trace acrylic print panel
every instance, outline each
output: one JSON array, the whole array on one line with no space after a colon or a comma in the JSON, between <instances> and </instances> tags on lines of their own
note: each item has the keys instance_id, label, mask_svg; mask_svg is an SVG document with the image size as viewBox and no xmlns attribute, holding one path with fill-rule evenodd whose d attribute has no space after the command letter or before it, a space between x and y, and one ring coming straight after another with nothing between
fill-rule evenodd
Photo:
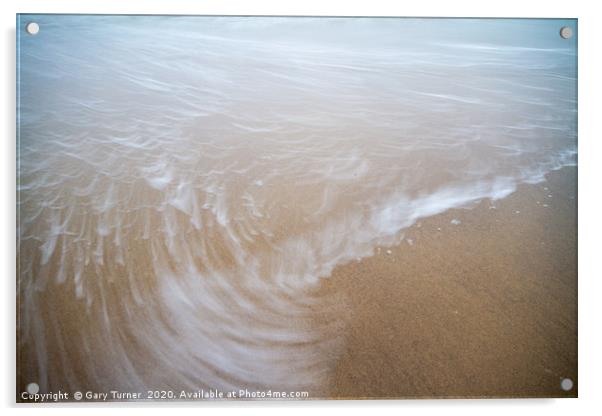
<instances>
[{"instance_id":1,"label":"acrylic print panel","mask_svg":"<svg viewBox=\"0 0 602 416\"><path fill-rule=\"evenodd\" d=\"M17 402L146 400L503 397L575 397L577 393L576 153L577 145L577 21L552 19L467 19L50 15L19 15L18 20L18 221Z\"/></svg>"}]
</instances>

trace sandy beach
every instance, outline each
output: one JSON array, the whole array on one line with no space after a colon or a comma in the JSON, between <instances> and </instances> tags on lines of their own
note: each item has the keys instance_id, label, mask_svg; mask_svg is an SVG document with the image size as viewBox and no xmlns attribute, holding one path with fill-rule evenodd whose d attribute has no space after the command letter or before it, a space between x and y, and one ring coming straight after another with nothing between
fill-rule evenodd
<instances>
[{"instance_id":1,"label":"sandy beach","mask_svg":"<svg viewBox=\"0 0 602 416\"><path fill-rule=\"evenodd\" d=\"M577 396L577 258L576 241L577 89L577 39L558 36L561 27L577 29L576 19L416 19L283 17L28 15L18 15L18 36L17 241L17 401L38 401L36 394L69 393L88 391L100 393L86 400L193 400L195 391L307 392L309 396L268 397L264 399L487 397L564 397ZM41 35L28 36L27 24L36 21ZM155 397L154 391L172 391L171 397ZM574 380L570 389L560 388L564 379ZM112 391L124 393L113 398L99 394Z\"/></svg>"},{"instance_id":2,"label":"sandy beach","mask_svg":"<svg viewBox=\"0 0 602 416\"><path fill-rule=\"evenodd\" d=\"M545 182L533 185L521 185L515 193L500 201L482 201L474 210L456 209L421 221L405 232L405 239L398 247L377 249L375 256L337 268L332 277L324 281L324 291L335 287L347 295L350 315L345 352L337 365L329 397L342 398L515 397L577 397L577 304L576 168L570 167L548 174ZM561 380L567 377L576 383L568 393L560 388Z\"/></svg>"},{"instance_id":3,"label":"sandy beach","mask_svg":"<svg viewBox=\"0 0 602 416\"><path fill-rule=\"evenodd\" d=\"M377 247L373 256L337 267L330 277L322 279L313 298L320 299L313 312L287 321L293 330L308 331L308 319L312 318L321 339L334 341L307 345L320 356L319 366L327 381L316 384L309 392L311 398L361 399L367 398L524 397L577 397L577 302L576 167L568 167L548 174L546 181L535 185L520 185L516 192L499 201L483 200L470 209L455 209L421 220L403 232L401 244L394 247ZM102 360L113 362L116 352L85 340L102 333L102 319L93 322L81 302L69 301L72 290L63 291L62 286L52 286L40 312L49 323L57 315L62 329L57 334L59 347L52 349L51 361L57 386L69 379L61 363L70 362L75 372L94 388L101 389L105 380L124 380L120 369L101 365ZM146 368L140 375L153 374L151 346L144 348L132 338L127 344L137 353L132 362L137 368ZM21 390L36 376L29 359L35 353L22 350L18 384ZM109 313L112 329L125 333L133 331L124 317L131 311L113 307ZM113 305L122 304L126 287L115 286L107 295L107 302ZM99 360L95 379L90 379L85 365L91 355ZM288 356L289 364L303 369L308 363L301 359L304 350ZM175 368L154 376L168 385L177 379ZM563 378L569 378L576 383L570 392L559 388ZM60 333L79 341L67 344L60 343ZM137 317L134 322L143 322L144 317ZM102 317L101 310L91 316Z\"/></svg>"}]
</instances>

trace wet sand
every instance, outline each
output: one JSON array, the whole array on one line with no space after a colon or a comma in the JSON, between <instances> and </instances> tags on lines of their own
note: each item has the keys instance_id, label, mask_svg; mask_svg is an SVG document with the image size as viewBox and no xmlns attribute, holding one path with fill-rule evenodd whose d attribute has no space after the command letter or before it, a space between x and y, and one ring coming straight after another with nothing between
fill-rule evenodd
<instances>
[{"instance_id":1,"label":"wet sand","mask_svg":"<svg viewBox=\"0 0 602 416\"><path fill-rule=\"evenodd\" d=\"M406 231L404 241L398 247L377 249L375 256L339 267L322 285L325 292L335 288L348 298L349 325L346 329L346 349L336 367L328 396L337 398L516 397L577 397L577 250L576 167L570 167L548 174L546 182L533 185L521 185L515 193L500 201L484 201L471 210L457 209L423 220ZM563 391L559 385L566 376L576 383L571 391Z\"/></svg>"},{"instance_id":2,"label":"wet sand","mask_svg":"<svg viewBox=\"0 0 602 416\"><path fill-rule=\"evenodd\" d=\"M351 398L532 397L577 397L577 301L576 168L572 167L550 173L544 183L520 186L516 192L499 201L484 200L471 209L456 209L422 220L406 231L400 246L377 248L374 256L335 268L331 277L323 279L313 299L322 299L314 313L287 320L287 324L298 333L309 333L310 317L323 343L306 345L316 356L305 354L303 349L288 353L297 359L287 364L292 384L300 380L298 368L307 367L311 356L328 380L310 389L310 398ZM50 387L70 390L116 388L127 392L130 373L112 365L125 350L139 375L161 386L178 386L182 369L175 365L169 368L147 365L155 360L155 344L141 344L145 339L158 339L166 311L153 304L149 310L132 308L135 302L127 297L129 280L112 282L104 295L109 306L105 331L102 304L96 302L88 315L84 300L74 300L75 286L51 285L36 295L43 331L49 342ZM38 379L34 350L25 343L19 353L18 391L24 391L28 383ZM136 329L140 322L149 322L158 332L147 338ZM100 338L106 334L123 341L123 346L107 348ZM561 379L568 377L576 383L569 393L560 388ZM134 275L150 282L149 271L140 266ZM157 289L148 283L144 297L153 300ZM185 365L194 358L192 350L181 353ZM201 354L206 350L193 342L193 350ZM93 356L93 373L86 368ZM247 327L254 328L258 322L249 321ZM211 377L201 378L210 387ZM295 390L308 390L301 383Z\"/></svg>"}]
</instances>

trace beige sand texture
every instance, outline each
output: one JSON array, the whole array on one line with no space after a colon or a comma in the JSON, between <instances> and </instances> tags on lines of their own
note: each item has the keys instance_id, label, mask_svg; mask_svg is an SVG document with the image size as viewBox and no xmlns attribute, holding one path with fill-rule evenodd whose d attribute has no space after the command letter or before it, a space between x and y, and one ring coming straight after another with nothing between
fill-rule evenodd
<instances>
[{"instance_id":1,"label":"beige sand texture","mask_svg":"<svg viewBox=\"0 0 602 416\"><path fill-rule=\"evenodd\" d=\"M293 330L307 331L312 322L323 341L319 344L307 344L308 350L315 351L327 381L310 389L310 398L358 399L363 398L524 397L577 397L577 278L576 167L569 167L550 173L544 183L521 185L515 193L499 201L484 200L471 209L456 209L421 220L405 231L399 246L377 248L373 256L335 268L332 276L322 279L313 298L321 300L314 311L287 323ZM93 309L92 319L81 302L72 302L73 289L65 290L61 285L50 285L37 301L42 322L48 322L49 363L55 383L77 391L82 385L68 383L74 378L84 381L84 388L101 388L103 380L125 384L122 368L101 364L114 362L126 347L133 364L145 370L140 374L167 385L179 378L179 367L158 371L154 364L153 345L141 345L136 338L135 323L150 319L142 316L127 319L129 303L125 282L114 282L111 292L106 292L111 328L119 333L122 344L110 348L90 334L102 334L102 312ZM35 352L25 346L20 350L18 382L21 391L36 377ZM308 367L302 348L288 355L290 369ZM560 386L565 377L574 381L573 389L565 392ZM149 283L146 287L151 300L156 289ZM291 369L290 378L294 385L299 374ZM86 366L96 363L96 372L90 373ZM156 306L159 318L166 312Z\"/></svg>"},{"instance_id":2,"label":"beige sand texture","mask_svg":"<svg viewBox=\"0 0 602 416\"><path fill-rule=\"evenodd\" d=\"M546 183L521 185L515 193L500 201L483 201L473 210L453 210L417 223L405 233L406 240L394 248L379 248L373 257L337 268L331 278L324 281L324 291L335 287L348 297L350 321L346 336L346 350L336 369L329 396L335 398L430 398L453 397L577 397L577 260L576 167L570 167L548 174ZM561 380L568 377L575 383L571 391L561 390Z\"/></svg>"},{"instance_id":3,"label":"beige sand texture","mask_svg":"<svg viewBox=\"0 0 602 416\"><path fill-rule=\"evenodd\" d=\"M26 15L17 16L18 50L16 360L17 400L32 402L26 387L34 382L42 393L62 391L129 392L220 390L307 391L310 398L557 397L577 396L577 272L576 268L577 36L564 40L557 34L564 25L578 32L575 19L410 19L298 17ZM41 27L39 36L27 36L24 25L35 20ZM564 377L576 382L568 393L560 388Z\"/></svg>"}]
</instances>

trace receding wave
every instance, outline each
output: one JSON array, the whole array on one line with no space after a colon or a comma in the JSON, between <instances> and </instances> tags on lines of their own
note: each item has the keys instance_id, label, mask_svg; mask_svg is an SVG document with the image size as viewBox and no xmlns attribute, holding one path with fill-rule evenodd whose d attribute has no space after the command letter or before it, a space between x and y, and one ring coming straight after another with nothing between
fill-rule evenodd
<instances>
[{"instance_id":1,"label":"receding wave","mask_svg":"<svg viewBox=\"0 0 602 416\"><path fill-rule=\"evenodd\" d=\"M419 219L487 198L500 199L511 193L519 183L541 181L547 172L576 162L575 50L559 45L474 43L474 21L466 35L436 41L458 21L411 23L412 42L390 36L397 30L406 31L411 20L329 19L39 16L40 34L20 42L19 229L19 327L25 374L45 390L86 387L131 390L143 388L316 388L326 384L333 365L344 347L345 301L335 292L318 297L317 286L338 265L371 255L377 246L397 244L401 231ZM504 29L503 22L483 22L483 34Z\"/></svg>"}]
</instances>

